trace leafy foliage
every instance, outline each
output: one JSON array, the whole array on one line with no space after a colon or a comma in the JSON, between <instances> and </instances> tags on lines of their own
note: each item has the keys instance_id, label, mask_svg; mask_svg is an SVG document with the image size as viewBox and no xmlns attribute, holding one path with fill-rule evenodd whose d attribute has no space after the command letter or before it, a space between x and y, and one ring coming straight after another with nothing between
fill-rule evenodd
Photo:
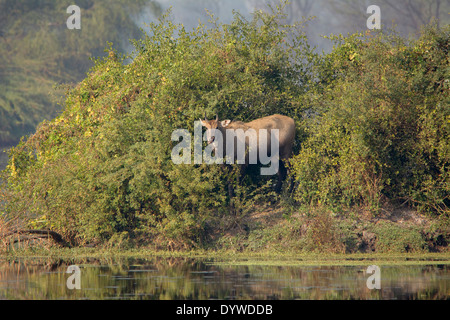
<instances>
[{"instance_id":1,"label":"leafy foliage","mask_svg":"<svg viewBox=\"0 0 450 320\"><path fill-rule=\"evenodd\" d=\"M173 130L183 128L193 133L194 122L206 112L211 116L245 121L281 112L294 118L298 129L294 156L289 163L295 188L291 196L297 203L340 210L359 205L377 213L384 199L408 202L430 212L449 213L449 132L450 117L448 105L448 28L427 27L419 40L409 42L396 36L382 33L335 37L336 46L330 54L318 55L309 45L300 25L283 25L285 16L280 5L271 14L256 11L249 21L236 12L231 24L220 24L211 16L211 27L201 25L190 31L170 21L170 13L163 14L158 23L151 23L146 37L133 42L135 49L132 57L127 57L110 47L108 56L97 60L85 79L66 93L65 109L58 117L41 123L35 133L10 150L10 161L4 173L2 219L15 219L32 228L48 228L62 234L72 244L110 242L123 244L129 241L174 249L201 246L226 228L245 228L246 217L252 208L275 199L269 191L271 178L249 176L238 180L235 168L198 164L175 165L171 160L171 151L176 142L171 140ZM333 241L323 249L343 251L341 232L328 213L316 217L306 234L311 243ZM235 197L229 197L228 184L235 188Z\"/></svg>"},{"instance_id":2,"label":"leafy foliage","mask_svg":"<svg viewBox=\"0 0 450 320\"><path fill-rule=\"evenodd\" d=\"M291 160L293 175L297 182L297 189L294 196L301 203L321 203L340 209L356 205L377 212L384 199L407 202L425 211L441 213L448 212L449 205L450 177L449 173L450 155L449 63L448 56L450 27L439 29L430 24L419 39L408 43L403 39L391 34L379 33L355 34L346 38L336 37L337 45L329 55L325 55L317 73L320 84L308 93L312 115L304 120L307 138L302 145L302 151Z\"/></svg>"},{"instance_id":3,"label":"leafy foliage","mask_svg":"<svg viewBox=\"0 0 450 320\"><path fill-rule=\"evenodd\" d=\"M9 196L6 212L13 215L21 215L25 221L60 232L74 244L128 238L161 244L173 248L183 248L202 243L218 217L231 213L238 216L247 212L240 207L251 206L256 188L265 188L268 181L261 181L261 187L254 186L247 180L235 185L236 197L230 200L227 190L230 172L218 166L198 165L175 165L171 160L171 151L174 145L170 135L176 129L185 128L193 132L194 121L203 116L205 111L209 114L218 114L222 117L246 120L278 112L283 105L283 113L295 116L303 112L298 97L305 90L298 82L306 82L308 73L300 62L310 50L300 29L279 24L282 14L280 10L271 14L257 12L249 22L238 14L229 26L213 22L213 27L207 28L203 25L189 32L169 20L169 14L164 14L159 23L152 23L147 37L134 42L136 49L134 60L129 64L124 63L125 58L110 48L108 57L97 61L85 80L67 93L65 111L53 120L42 122L35 133L10 151L10 162L6 171ZM286 39L289 30L299 33L294 43L288 43Z\"/></svg>"},{"instance_id":4,"label":"leafy foliage","mask_svg":"<svg viewBox=\"0 0 450 320\"><path fill-rule=\"evenodd\" d=\"M381 222L376 225L373 228L379 238L376 244L376 248L377 252L423 252L426 244L419 230L413 227L406 228L391 222Z\"/></svg>"}]
</instances>

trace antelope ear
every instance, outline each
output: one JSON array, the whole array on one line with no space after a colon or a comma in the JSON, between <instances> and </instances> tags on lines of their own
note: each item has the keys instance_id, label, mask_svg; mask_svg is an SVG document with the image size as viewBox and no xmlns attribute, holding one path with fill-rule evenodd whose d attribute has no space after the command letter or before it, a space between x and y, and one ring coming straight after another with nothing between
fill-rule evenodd
<instances>
[{"instance_id":1,"label":"antelope ear","mask_svg":"<svg viewBox=\"0 0 450 320\"><path fill-rule=\"evenodd\" d=\"M205 121L201 119L199 119L202 125L202 126L206 126L206 121Z\"/></svg>"},{"instance_id":2,"label":"antelope ear","mask_svg":"<svg viewBox=\"0 0 450 320\"><path fill-rule=\"evenodd\" d=\"M229 120L223 120L225 121L221 121L221 125L222 127L226 127L233 121Z\"/></svg>"}]
</instances>

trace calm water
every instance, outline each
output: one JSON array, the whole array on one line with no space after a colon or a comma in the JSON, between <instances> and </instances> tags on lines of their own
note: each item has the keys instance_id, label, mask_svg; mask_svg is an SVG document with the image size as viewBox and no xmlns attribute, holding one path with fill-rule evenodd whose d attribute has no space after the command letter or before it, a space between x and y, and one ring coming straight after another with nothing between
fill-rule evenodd
<instances>
[{"instance_id":1,"label":"calm water","mask_svg":"<svg viewBox=\"0 0 450 320\"><path fill-rule=\"evenodd\" d=\"M159 258L152 260L126 259L122 260L106 260L86 259L82 261L58 261L32 260L0 261L0 299L194 299L375 299L450 299L450 265L392 266L380 266L381 290L368 289L366 283L370 275L365 272L368 265L353 266L268 266L218 265L211 261L189 259ZM66 273L68 266L74 264L78 265L80 272L80 289L70 289L66 286L69 278L74 274Z\"/></svg>"}]
</instances>

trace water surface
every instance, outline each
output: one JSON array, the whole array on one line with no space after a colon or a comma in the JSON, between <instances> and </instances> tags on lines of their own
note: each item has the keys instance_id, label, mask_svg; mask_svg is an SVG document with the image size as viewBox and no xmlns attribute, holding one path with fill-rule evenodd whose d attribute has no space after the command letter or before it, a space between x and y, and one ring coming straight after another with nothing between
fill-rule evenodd
<instances>
[{"instance_id":1,"label":"water surface","mask_svg":"<svg viewBox=\"0 0 450 320\"><path fill-rule=\"evenodd\" d=\"M205 300L210 299L250 300L255 299L271 300L300 299L396 299L400 300L411 299L450 299L450 268L448 264L389 266L380 266L381 289L369 289L366 283L370 274L366 273L367 264L358 266L296 266L228 265L217 264L212 260L176 258L134 259L84 259L79 261L47 260L27 260L0 261L0 299L171 299ZM80 272L80 289L69 289L67 283L72 274L66 272L69 265L78 265Z\"/></svg>"}]
</instances>

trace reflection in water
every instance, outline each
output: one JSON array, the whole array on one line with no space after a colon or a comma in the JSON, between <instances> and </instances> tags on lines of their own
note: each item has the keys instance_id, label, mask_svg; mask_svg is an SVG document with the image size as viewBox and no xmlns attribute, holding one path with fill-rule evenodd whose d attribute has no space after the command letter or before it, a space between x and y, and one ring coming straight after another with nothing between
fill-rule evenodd
<instances>
[{"instance_id":1,"label":"reflection in water","mask_svg":"<svg viewBox=\"0 0 450 320\"><path fill-rule=\"evenodd\" d=\"M366 285L369 274L365 273L367 266L223 266L214 265L212 261L180 258L159 258L151 260L128 259L110 260L87 259L80 261L63 261L21 260L0 262L0 299L191 299L195 300L216 299L449 299L450 269L449 265L393 266L381 266L381 290L369 290ZM81 290L68 289L66 283L71 274L66 273L67 267L73 264L79 265L80 270Z\"/></svg>"}]
</instances>

